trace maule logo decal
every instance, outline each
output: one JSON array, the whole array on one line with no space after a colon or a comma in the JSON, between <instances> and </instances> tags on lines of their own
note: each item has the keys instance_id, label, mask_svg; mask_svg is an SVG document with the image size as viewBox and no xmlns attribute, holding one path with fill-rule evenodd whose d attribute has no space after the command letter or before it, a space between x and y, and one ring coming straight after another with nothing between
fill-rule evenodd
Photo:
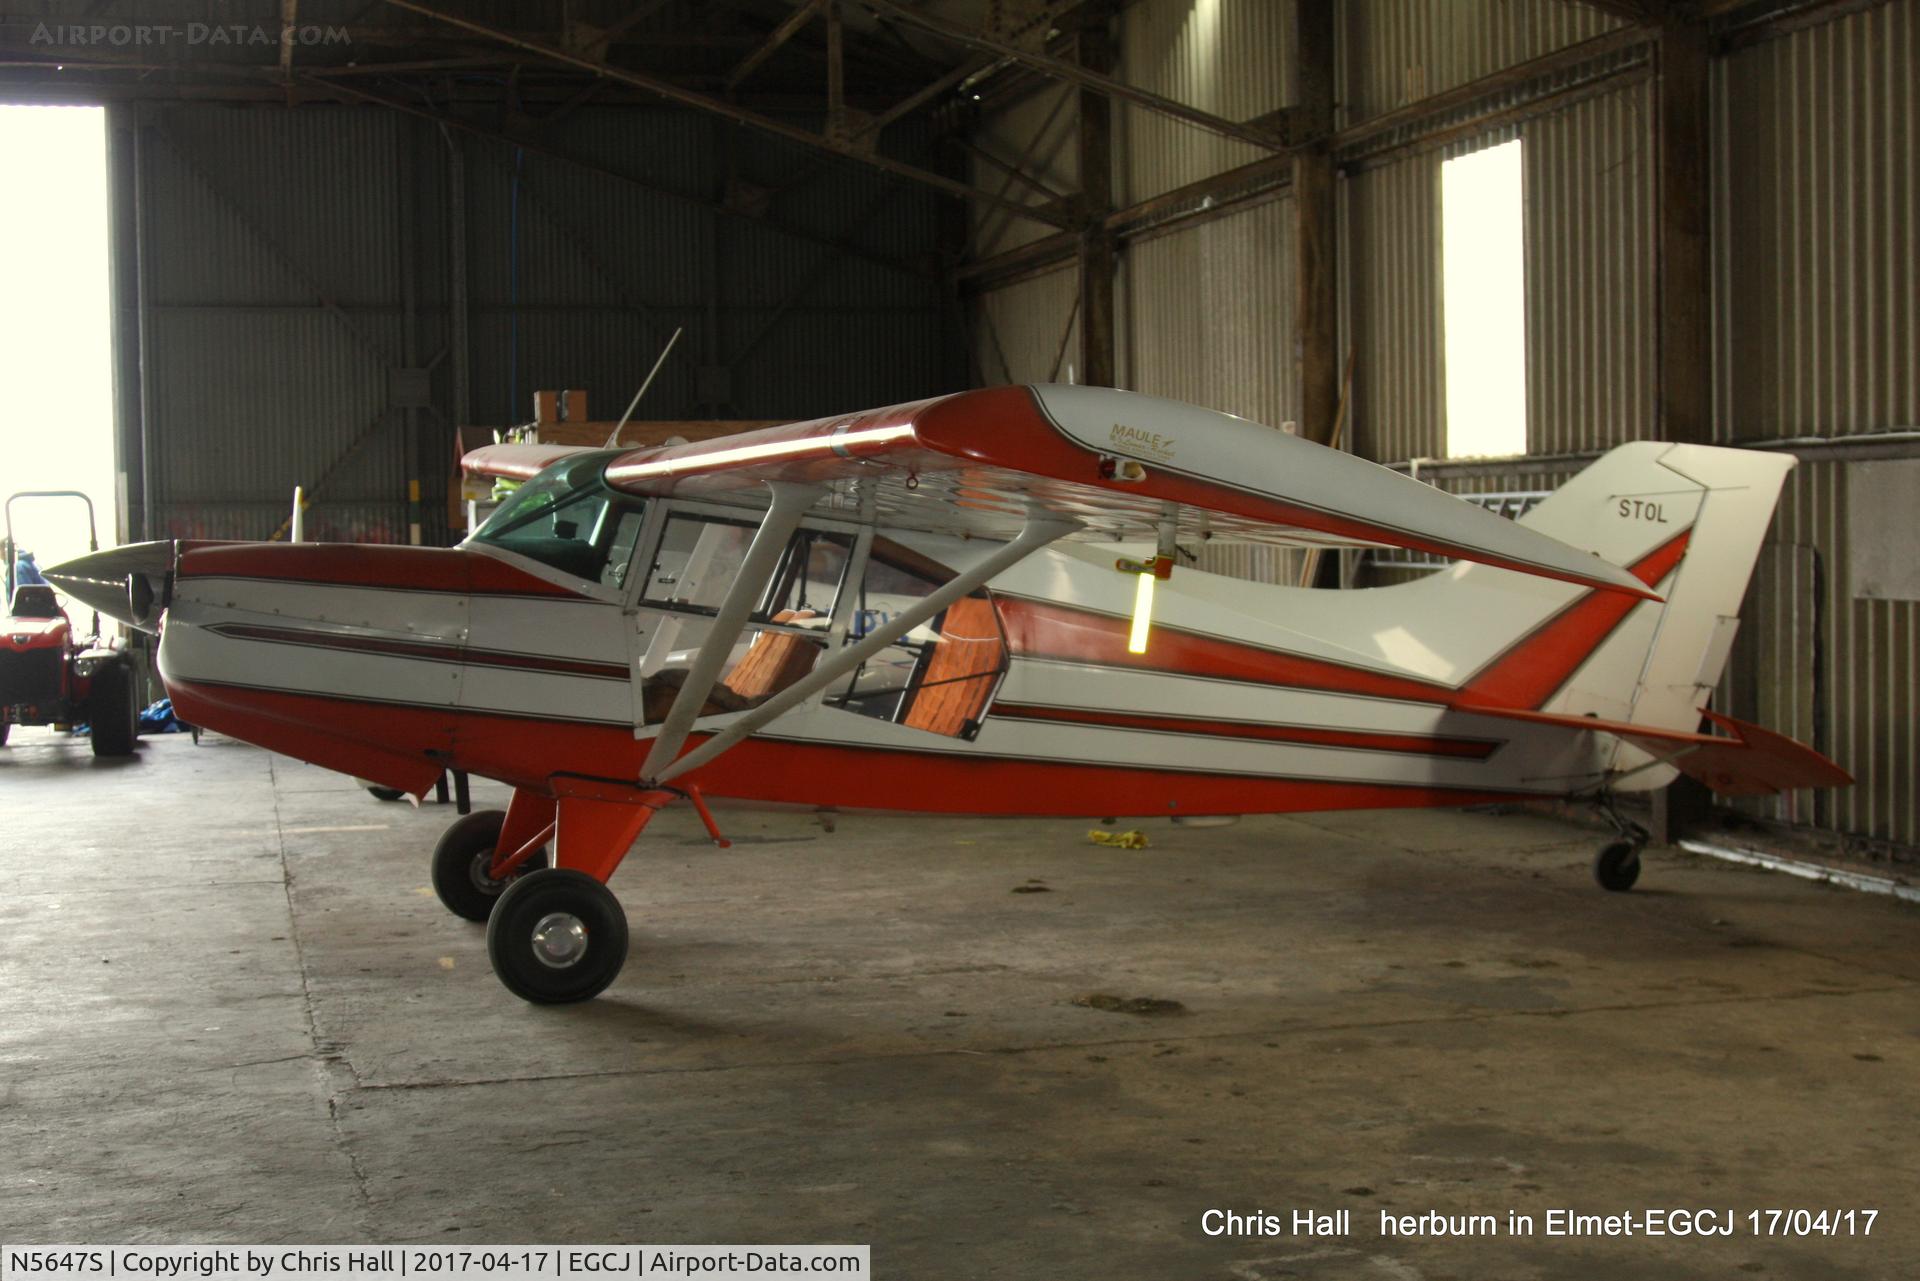
<instances>
[{"instance_id":1,"label":"maule logo decal","mask_svg":"<svg viewBox=\"0 0 1920 1281\"><path fill-rule=\"evenodd\" d=\"M1624 519L1664 524L1668 523L1661 504L1637 499L1623 498L1618 501L1618 516Z\"/></svg>"},{"instance_id":2,"label":"maule logo decal","mask_svg":"<svg viewBox=\"0 0 1920 1281\"><path fill-rule=\"evenodd\" d=\"M1162 459L1170 459L1174 453L1175 438L1116 423L1111 430L1110 443L1117 448Z\"/></svg>"}]
</instances>

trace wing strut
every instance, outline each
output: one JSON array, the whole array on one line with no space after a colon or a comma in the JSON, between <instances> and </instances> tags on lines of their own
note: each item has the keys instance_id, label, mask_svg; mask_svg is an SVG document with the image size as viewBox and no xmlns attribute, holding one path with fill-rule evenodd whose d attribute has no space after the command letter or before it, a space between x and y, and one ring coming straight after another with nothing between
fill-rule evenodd
<instances>
[{"instance_id":1,"label":"wing strut","mask_svg":"<svg viewBox=\"0 0 1920 1281\"><path fill-rule=\"evenodd\" d=\"M1031 514L1017 537L986 560L961 574L858 641L831 654L807 676L759 706L744 713L704 743L666 767L659 775L649 775L661 750L657 744L642 772L655 787L709 762L778 717L845 677L863 662L1032 553L1078 528L1075 522ZM681 696L684 700L693 683L691 677Z\"/></svg>"},{"instance_id":2,"label":"wing strut","mask_svg":"<svg viewBox=\"0 0 1920 1281\"><path fill-rule=\"evenodd\" d=\"M712 690L760 595L765 591L780 556L806 512L824 495L819 488L771 481L772 501L716 614L711 630L693 661L643 765L640 773L644 779L668 764L679 751Z\"/></svg>"}]
</instances>

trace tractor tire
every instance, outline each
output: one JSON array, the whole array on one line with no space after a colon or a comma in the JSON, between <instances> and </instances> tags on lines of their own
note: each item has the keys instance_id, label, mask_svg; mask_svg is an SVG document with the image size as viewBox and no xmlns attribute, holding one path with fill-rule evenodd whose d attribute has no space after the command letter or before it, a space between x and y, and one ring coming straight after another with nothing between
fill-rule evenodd
<instances>
[{"instance_id":1,"label":"tractor tire","mask_svg":"<svg viewBox=\"0 0 1920 1281\"><path fill-rule=\"evenodd\" d=\"M135 704L132 669L125 662L113 661L104 664L95 671L87 704L92 752L97 757L125 757L135 752L138 724L138 710Z\"/></svg>"}]
</instances>

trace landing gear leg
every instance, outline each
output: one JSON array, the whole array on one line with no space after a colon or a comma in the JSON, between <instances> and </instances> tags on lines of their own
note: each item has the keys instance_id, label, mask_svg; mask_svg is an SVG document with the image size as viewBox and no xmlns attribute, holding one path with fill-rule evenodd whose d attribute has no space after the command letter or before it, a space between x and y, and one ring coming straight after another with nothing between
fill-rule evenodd
<instances>
[{"instance_id":1,"label":"landing gear leg","mask_svg":"<svg viewBox=\"0 0 1920 1281\"><path fill-rule=\"evenodd\" d=\"M1596 882L1604 889L1614 892L1626 892L1635 885L1641 870L1640 852L1651 836L1645 828L1620 814L1610 794L1603 794L1595 801L1596 807L1615 829L1618 838L1603 847L1595 859L1593 871Z\"/></svg>"},{"instance_id":2,"label":"landing gear leg","mask_svg":"<svg viewBox=\"0 0 1920 1281\"><path fill-rule=\"evenodd\" d=\"M629 941L626 915L606 883L659 806L674 800L675 793L654 791L605 795L562 794L556 802L553 829L556 867L533 870L506 885L488 918L487 949L498 979L514 994L539 1005L587 1001L606 989L619 974L627 957Z\"/></svg>"}]
</instances>

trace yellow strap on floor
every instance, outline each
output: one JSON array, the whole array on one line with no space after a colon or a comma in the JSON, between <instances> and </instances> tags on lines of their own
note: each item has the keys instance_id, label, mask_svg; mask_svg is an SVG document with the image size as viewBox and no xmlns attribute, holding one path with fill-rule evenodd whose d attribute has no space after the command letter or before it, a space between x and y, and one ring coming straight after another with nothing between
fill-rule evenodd
<instances>
[{"instance_id":1,"label":"yellow strap on floor","mask_svg":"<svg viewBox=\"0 0 1920 1281\"><path fill-rule=\"evenodd\" d=\"M1088 839L1093 843L1101 845L1127 849L1138 849L1145 848L1150 844L1146 833L1136 829L1116 833L1093 828L1088 833Z\"/></svg>"}]
</instances>

